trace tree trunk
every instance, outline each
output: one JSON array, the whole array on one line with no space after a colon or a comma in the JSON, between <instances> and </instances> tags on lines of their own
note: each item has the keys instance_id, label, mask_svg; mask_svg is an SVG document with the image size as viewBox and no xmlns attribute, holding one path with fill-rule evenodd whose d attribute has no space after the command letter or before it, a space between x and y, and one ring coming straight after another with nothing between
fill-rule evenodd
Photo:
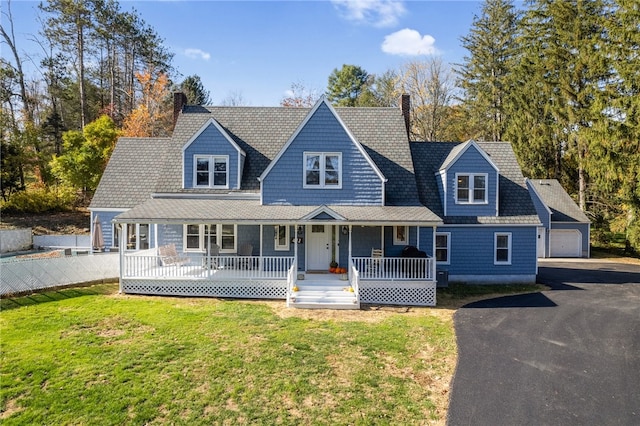
<instances>
[{"instance_id":1,"label":"tree trunk","mask_svg":"<svg viewBox=\"0 0 640 426\"><path fill-rule=\"evenodd\" d=\"M76 45L78 56L78 78L80 102L81 128L84 129L86 122L86 99L85 86L84 63L84 32L81 20L80 12L78 11L76 16L77 22L76 21L77 29L77 47Z\"/></svg>"}]
</instances>

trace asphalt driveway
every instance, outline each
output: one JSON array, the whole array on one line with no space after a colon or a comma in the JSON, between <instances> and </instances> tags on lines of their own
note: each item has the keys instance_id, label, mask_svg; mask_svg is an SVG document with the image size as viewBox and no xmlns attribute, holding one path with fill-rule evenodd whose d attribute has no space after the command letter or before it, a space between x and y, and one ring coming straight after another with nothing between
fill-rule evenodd
<instances>
[{"instance_id":1,"label":"asphalt driveway","mask_svg":"<svg viewBox=\"0 0 640 426\"><path fill-rule=\"evenodd\" d=\"M448 425L640 425L640 265L583 260L573 261L542 262L537 281L550 286L551 290L533 294L503 297L469 304L459 310L454 317L459 353L458 365L454 376L448 418Z\"/></svg>"}]
</instances>

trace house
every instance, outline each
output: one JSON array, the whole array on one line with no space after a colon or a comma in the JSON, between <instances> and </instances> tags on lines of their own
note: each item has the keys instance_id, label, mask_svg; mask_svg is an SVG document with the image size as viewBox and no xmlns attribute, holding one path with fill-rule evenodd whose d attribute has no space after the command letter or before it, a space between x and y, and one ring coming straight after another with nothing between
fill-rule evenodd
<instances>
[{"instance_id":1,"label":"house","mask_svg":"<svg viewBox=\"0 0 640 426\"><path fill-rule=\"evenodd\" d=\"M540 221L526 183L509 144L476 142L456 143L409 142L409 97L403 96L400 108L335 108L322 97L312 108L254 107L209 107L184 105L184 95L177 93L174 99L175 127L171 138L120 138L91 203L91 222L99 214L106 245L121 252L120 287L126 293L286 299L288 306L309 307L358 308L360 303L435 305L437 275L447 274L450 280L484 283L534 282L537 270L536 241Z\"/></svg>"},{"instance_id":2,"label":"house","mask_svg":"<svg viewBox=\"0 0 640 426\"><path fill-rule=\"evenodd\" d=\"M538 257L582 257L586 258L590 257L590 222L585 214L562 187L556 179L534 179L526 181L531 193L542 224L538 231Z\"/></svg>"}]
</instances>

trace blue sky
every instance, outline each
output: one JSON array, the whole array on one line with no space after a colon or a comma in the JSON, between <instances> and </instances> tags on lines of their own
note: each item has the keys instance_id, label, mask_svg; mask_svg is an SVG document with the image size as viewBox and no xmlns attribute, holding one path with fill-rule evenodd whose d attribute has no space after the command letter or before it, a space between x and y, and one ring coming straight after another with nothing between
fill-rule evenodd
<instances>
[{"instance_id":1,"label":"blue sky","mask_svg":"<svg viewBox=\"0 0 640 426\"><path fill-rule=\"evenodd\" d=\"M174 65L182 76L174 79L179 81L186 76L198 74L211 94L212 104L218 104L233 93L239 93L249 105L278 106L293 82L320 92L325 91L329 73L345 64L358 65L370 73L378 74L390 69L397 69L407 61L424 59L431 55L438 55L446 63L459 63L466 52L460 45L460 37L467 34L475 14L479 14L482 2L476 1L428 1L350 0L289 1L120 1L122 10L136 9L141 17L165 40L166 47L175 53ZM22 52L37 58L40 48L28 39L40 29L37 20L37 1L12 0L11 4L18 48ZM2 56L9 57L6 46L2 44ZM6 12L6 1L2 1L2 12ZM6 25L4 14L1 21Z\"/></svg>"}]
</instances>

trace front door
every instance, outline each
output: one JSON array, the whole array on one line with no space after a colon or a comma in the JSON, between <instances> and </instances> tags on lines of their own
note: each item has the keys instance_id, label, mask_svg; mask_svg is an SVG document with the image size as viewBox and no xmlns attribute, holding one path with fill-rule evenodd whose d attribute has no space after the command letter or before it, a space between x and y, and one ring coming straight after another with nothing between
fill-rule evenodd
<instances>
[{"instance_id":1,"label":"front door","mask_svg":"<svg viewBox=\"0 0 640 426\"><path fill-rule=\"evenodd\" d=\"M332 225L307 225L306 233L307 247L307 271L328 271L331 259L331 235Z\"/></svg>"}]
</instances>

